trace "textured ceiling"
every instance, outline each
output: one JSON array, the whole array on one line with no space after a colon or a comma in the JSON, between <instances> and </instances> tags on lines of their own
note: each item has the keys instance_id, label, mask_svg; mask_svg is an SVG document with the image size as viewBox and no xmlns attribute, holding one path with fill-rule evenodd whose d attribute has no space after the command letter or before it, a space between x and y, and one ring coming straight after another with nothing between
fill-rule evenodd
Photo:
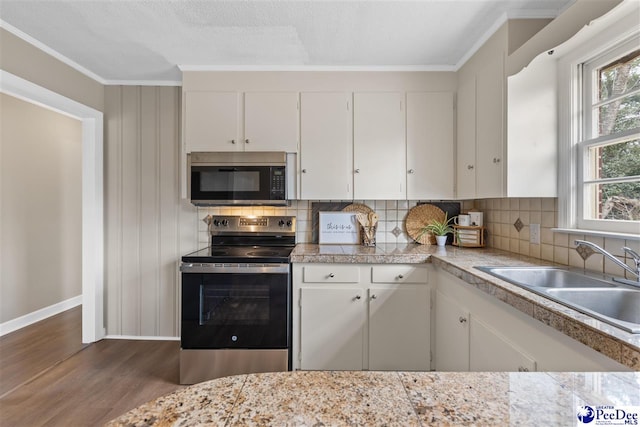
<instances>
[{"instance_id":1,"label":"textured ceiling","mask_svg":"<svg viewBox=\"0 0 640 427\"><path fill-rule=\"evenodd\" d=\"M44 45L104 82L141 81L182 81L180 68L239 69L320 69L324 67L334 69L405 69L452 70L459 66L486 36L505 18L554 17L575 0L451 0L385 1L363 0L335 1L309 0L305 1L127 0L74 0L0 0L0 18L5 28L31 41Z\"/></svg>"}]
</instances>

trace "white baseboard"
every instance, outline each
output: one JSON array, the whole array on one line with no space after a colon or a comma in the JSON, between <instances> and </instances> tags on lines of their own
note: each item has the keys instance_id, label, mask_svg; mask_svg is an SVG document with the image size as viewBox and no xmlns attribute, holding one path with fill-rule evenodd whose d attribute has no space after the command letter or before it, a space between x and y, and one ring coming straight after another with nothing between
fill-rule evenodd
<instances>
[{"instance_id":1,"label":"white baseboard","mask_svg":"<svg viewBox=\"0 0 640 427\"><path fill-rule=\"evenodd\" d=\"M0 324L0 336L8 334L17 330L55 315L82 304L82 295L77 296L27 314Z\"/></svg>"},{"instance_id":2,"label":"white baseboard","mask_svg":"<svg viewBox=\"0 0 640 427\"><path fill-rule=\"evenodd\" d=\"M181 337L163 336L142 336L120 335L108 335L103 338L106 339L110 339L133 340L150 340L155 341L153 340L160 341L179 341Z\"/></svg>"}]
</instances>

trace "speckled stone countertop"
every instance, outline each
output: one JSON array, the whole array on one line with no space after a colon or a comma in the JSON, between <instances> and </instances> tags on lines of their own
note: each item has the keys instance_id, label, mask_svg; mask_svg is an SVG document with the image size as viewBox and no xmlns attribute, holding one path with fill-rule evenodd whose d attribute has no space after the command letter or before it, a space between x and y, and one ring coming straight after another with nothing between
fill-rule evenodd
<instances>
[{"instance_id":1,"label":"speckled stone countertop","mask_svg":"<svg viewBox=\"0 0 640 427\"><path fill-rule=\"evenodd\" d=\"M375 247L365 247L357 245L334 245L298 244L290 256L293 263L374 263L378 264L391 263L401 264L422 263L431 263L539 321L588 346L618 362L640 372L640 334L632 334L546 298L473 268L475 266L522 266L553 265L553 263L498 250L483 248L460 248L448 245L444 249L433 245L403 244L382 244Z\"/></svg>"},{"instance_id":2,"label":"speckled stone countertop","mask_svg":"<svg viewBox=\"0 0 640 427\"><path fill-rule=\"evenodd\" d=\"M255 374L227 377L196 384L145 404L110 422L107 426L239 426L295 426L308 425L355 426L402 426L461 425L490 426L523 425L568 426L578 424L577 411L584 406L640 406L640 373L451 373L421 372L344 372L316 371Z\"/></svg>"}]
</instances>

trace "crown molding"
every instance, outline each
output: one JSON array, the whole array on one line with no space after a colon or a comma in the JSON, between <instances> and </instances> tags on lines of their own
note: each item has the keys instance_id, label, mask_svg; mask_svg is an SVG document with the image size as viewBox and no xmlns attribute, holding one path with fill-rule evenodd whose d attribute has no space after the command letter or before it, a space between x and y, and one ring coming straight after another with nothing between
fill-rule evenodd
<instances>
[{"instance_id":1,"label":"crown molding","mask_svg":"<svg viewBox=\"0 0 640 427\"><path fill-rule=\"evenodd\" d=\"M199 71L308 71L319 71L362 72L423 72L427 71L434 72L455 72L454 65L437 65L433 66L411 65L401 65L397 66L391 65L346 66L310 65L178 65L179 69L184 72Z\"/></svg>"}]
</instances>

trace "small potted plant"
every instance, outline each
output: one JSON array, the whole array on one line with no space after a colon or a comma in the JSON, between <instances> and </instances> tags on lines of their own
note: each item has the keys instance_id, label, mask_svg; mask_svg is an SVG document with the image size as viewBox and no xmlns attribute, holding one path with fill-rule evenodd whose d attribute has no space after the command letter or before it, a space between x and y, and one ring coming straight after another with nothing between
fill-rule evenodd
<instances>
[{"instance_id":1,"label":"small potted plant","mask_svg":"<svg viewBox=\"0 0 640 427\"><path fill-rule=\"evenodd\" d=\"M445 218L441 221L436 220L432 220L429 224L425 225L422 231L422 234L427 233L433 234L436 238L437 244L439 246L445 246L447 238L447 234L456 232L451 224L455 217L448 218L445 212Z\"/></svg>"}]
</instances>

